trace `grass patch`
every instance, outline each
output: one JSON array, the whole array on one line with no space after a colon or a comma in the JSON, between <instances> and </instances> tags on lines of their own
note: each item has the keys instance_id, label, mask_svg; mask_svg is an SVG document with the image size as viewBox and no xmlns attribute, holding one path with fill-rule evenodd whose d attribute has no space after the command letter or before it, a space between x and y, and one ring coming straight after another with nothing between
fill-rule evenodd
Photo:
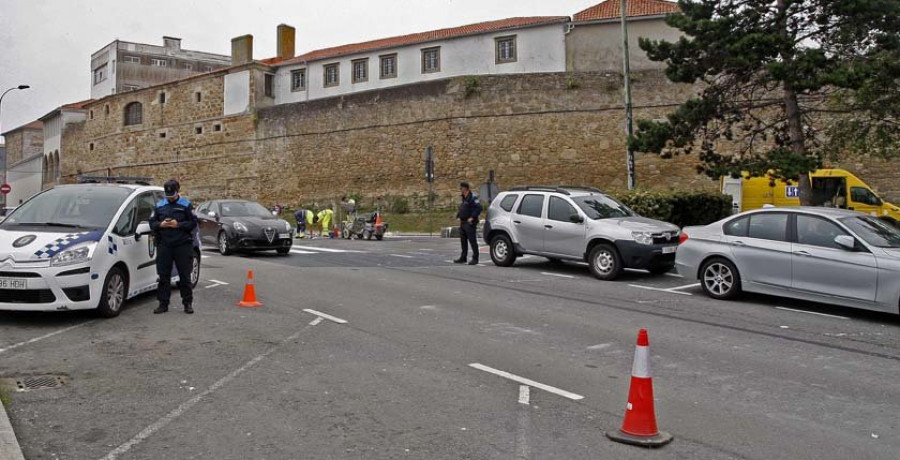
<instances>
[{"instance_id":1,"label":"grass patch","mask_svg":"<svg viewBox=\"0 0 900 460\"><path fill-rule=\"evenodd\" d=\"M4 408L5 407L9 407L11 404L11 400L9 396L8 390L4 386L0 385L0 404L2 404Z\"/></svg>"}]
</instances>

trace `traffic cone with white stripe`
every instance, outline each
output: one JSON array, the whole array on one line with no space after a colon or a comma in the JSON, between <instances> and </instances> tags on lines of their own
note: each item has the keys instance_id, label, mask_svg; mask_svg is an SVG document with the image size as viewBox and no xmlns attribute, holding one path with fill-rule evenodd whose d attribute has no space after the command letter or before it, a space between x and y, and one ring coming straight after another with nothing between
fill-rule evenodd
<instances>
[{"instance_id":1,"label":"traffic cone with white stripe","mask_svg":"<svg viewBox=\"0 0 900 460\"><path fill-rule=\"evenodd\" d=\"M641 329L638 336L633 364L629 395L622 427L614 432L606 432L607 436L613 441L650 448L660 447L672 441L672 435L658 430L656 421L653 396L652 380L649 361L649 342L647 330Z\"/></svg>"},{"instance_id":2,"label":"traffic cone with white stripe","mask_svg":"<svg viewBox=\"0 0 900 460\"><path fill-rule=\"evenodd\" d=\"M253 270L248 270L248 277L242 301L238 303L238 306L243 307L259 307L263 305L263 304L257 301L254 282L254 277Z\"/></svg>"}]
</instances>

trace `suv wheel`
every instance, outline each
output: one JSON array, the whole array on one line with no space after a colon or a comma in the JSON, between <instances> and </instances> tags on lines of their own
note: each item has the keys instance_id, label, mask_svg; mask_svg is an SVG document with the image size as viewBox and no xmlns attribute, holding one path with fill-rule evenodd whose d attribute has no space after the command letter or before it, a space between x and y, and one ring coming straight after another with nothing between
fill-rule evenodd
<instances>
[{"instance_id":1,"label":"suv wheel","mask_svg":"<svg viewBox=\"0 0 900 460\"><path fill-rule=\"evenodd\" d=\"M511 241L508 236L500 234L492 239L490 245L490 252L491 258L495 265L503 267L507 267L511 266L515 263L516 257L515 251Z\"/></svg>"},{"instance_id":2,"label":"suv wheel","mask_svg":"<svg viewBox=\"0 0 900 460\"><path fill-rule=\"evenodd\" d=\"M701 270L701 287L706 294L714 299L723 300L733 299L738 296L741 290L741 283L740 276L735 266L730 262L721 258L715 258L705 263Z\"/></svg>"},{"instance_id":3,"label":"suv wheel","mask_svg":"<svg viewBox=\"0 0 900 460\"><path fill-rule=\"evenodd\" d=\"M618 277L622 270L622 266L621 259L616 248L609 244L602 243L595 246L591 251L588 260L591 271L596 278L606 281L611 281Z\"/></svg>"},{"instance_id":4,"label":"suv wheel","mask_svg":"<svg viewBox=\"0 0 900 460\"><path fill-rule=\"evenodd\" d=\"M127 286L123 273L118 267L112 267L109 272L102 287L101 296L97 309L100 315L107 318L118 316L125 301Z\"/></svg>"}]
</instances>

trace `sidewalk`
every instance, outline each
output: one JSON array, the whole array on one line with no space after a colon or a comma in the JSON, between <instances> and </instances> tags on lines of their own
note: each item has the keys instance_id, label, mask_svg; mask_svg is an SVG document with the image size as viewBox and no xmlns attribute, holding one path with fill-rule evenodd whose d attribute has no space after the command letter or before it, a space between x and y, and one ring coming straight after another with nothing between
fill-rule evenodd
<instances>
[{"instance_id":1,"label":"sidewalk","mask_svg":"<svg viewBox=\"0 0 900 460\"><path fill-rule=\"evenodd\" d=\"M0 460L25 460L14 433L10 422L4 407L0 403Z\"/></svg>"}]
</instances>

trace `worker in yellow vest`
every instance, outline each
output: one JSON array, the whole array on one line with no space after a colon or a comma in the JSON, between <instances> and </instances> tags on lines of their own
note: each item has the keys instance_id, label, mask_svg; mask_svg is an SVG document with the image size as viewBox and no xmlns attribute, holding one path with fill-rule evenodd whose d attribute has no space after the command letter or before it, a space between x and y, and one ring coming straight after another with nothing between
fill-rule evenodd
<instances>
[{"instance_id":1,"label":"worker in yellow vest","mask_svg":"<svg viewBox=\"0 0 900 460\"><path fill-rule=\"evenodd\" d=\"M333 238L334 236L332 226L334 212L331 208L326 208L319 212L317 217L321 224L321 236L326 237Z\"/></svg>"}]
</instances>

